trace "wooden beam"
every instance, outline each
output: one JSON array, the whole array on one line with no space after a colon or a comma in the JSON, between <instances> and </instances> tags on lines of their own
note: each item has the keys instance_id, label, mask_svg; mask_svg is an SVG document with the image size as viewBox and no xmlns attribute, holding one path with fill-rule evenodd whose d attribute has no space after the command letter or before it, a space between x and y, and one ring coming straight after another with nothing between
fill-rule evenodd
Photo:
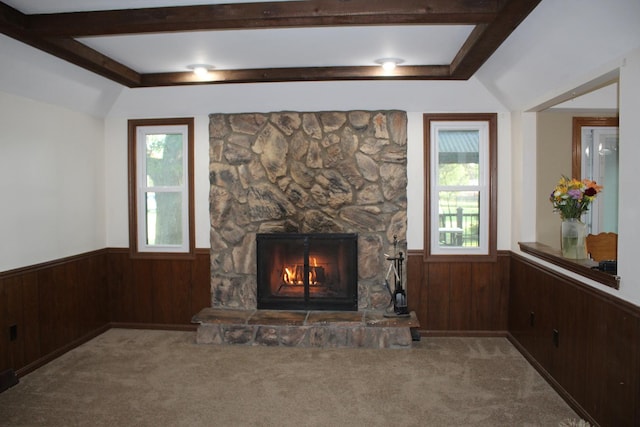
<instances>
[{"instance_id":1,"label":"wooden beam","mask_svg":"<svg viewBox=\"0 0 640 427\"><path fill-rule=\"evenodd\" d=\"M380 66L328 67L275 68L263 69L221 70L210 71L207 77L200 78L191 72L159 73L143 74L140 86L146 87L207 84L278 82L323 81L354 80L417 80L450 79L448 65L434 65L430 66L399 66L391 73L385 73Z\"/></svg>"},{"instance_id":2,"label":"wooden beam","mask_svg":"<svg viewBox=\"0 0 640 427\"><path fill-rule=\"evenodd\" d=\"M490 22L495 19L498 10L499 0L470 1L466 0L310 0L301 1L227 4L169 7L28 15L28 26L30 31L41 36L61 36L74 37L125 34L156 33L187 31L335 26L427 24L472 25Z\"/></svg>"},{"instance_id":3,"label":"wooden beam","mask_svg":"<svg viewBox=\"0 0 640 427\"><path fill-rule=\"evenodd\" d=\"M8 36L18 39L26 35L27 16L15 9L1 2L0 3L0 32Z\"/></svg>"},{"instance_id":4,"label":"wooden beam","mask_svg":"<svg viewBox=\"0 0 640 427\"><path fill-rule=\"evenodd\" d=\"M469 79L475 73L540 2L542 0L503 0L503 6L495 20L490 23L477 25L457 54L451 64L451 75L461 79Z\"/></svg>"},{"instance_id":5,"label":"wooden beam","mask_svg":"<svg viewBox=\"0 0 640 427\"><path fill-rule=\"evenodd\" d=\"M38 49L51 54L121 84L131 87L140 85L140 74L135 71L71 38L43 38L35 35L26 28L26 15L0 2L0 32Z\"/></svg>"},{"instance_id":6,"label":"wooden beam","mask_svg":"<svg viewBox=\"0 0 640 427\"><path fill-rule=\"evenodd\" d=\"M39 48L53 54L58 57L116 82L129 87L136 87L140 85L141 79L141 75L137 72L126 66L73 39L63 38L48 38L41 41Z\"/></svg>"}]
</instances>

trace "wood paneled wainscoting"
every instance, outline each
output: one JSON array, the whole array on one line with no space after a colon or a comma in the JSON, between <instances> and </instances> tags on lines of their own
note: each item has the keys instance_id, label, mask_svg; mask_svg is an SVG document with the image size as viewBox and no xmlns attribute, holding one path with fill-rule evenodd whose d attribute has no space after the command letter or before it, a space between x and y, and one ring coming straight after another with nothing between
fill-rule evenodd
<instances>
[{"instance_id":1,"label":"wood paneled wainscoting","mask_svg":"<svg viewBox=\"0 0 640 427\"><path fill-rule=\"evenodd\" d=\"M13 369L19 376L27 373L60 355L79 344L109 328L107 263L109 255L105 249L71 257L0 273L0 370Z\"/></svg>"},{"instance_id":2,"label":"wood paneled wainscoting","mask_svg":"<svg viewBox=\"0 0 640 427\"><path fill-rule=\"evenodd\" d=\"M421 328L420 332L423 336L430 335L499 335L506 336L508 321L509 279L510 251L499 251L496 262L424 262L423 250L409 250L407 258L407 296L409 308L416 312Z\"/></svg>"},{"instance_id":3,"label":"wood paneled wainscoting","mask_svg":"<svg viewBox=\"0 0 640 427\"><path fill-rule=\"evenodd\" d=\"M196 326L191 324L191 318L203 308L211 306L210 281L210 249L197 249L193 259L158 259L132 258L128 249L109 249L109 306L110 320L115 327L131 327L189 329L195 330Z\"/></svg>"},{"instance_id":4,"label":"wood paneled wainscoting","mask_svg":"<svg viewBox=\"0 0 640 427\"><path fill-rule=\"evenodd\" d=\"M586 419L601 426L622 427L640 426L640 309L607 293L562 275L516 254L511 255L511 282L509 312L509 338L520 351L575 409Z\"/></svg>"},{"instance_id":5,"label":"wood paneled wainscoting","mask_svg":"<svg viewBox=\"0 0 640 427\"><path fill-rule=\"evenodd\" d=\"M198 249L193 259L138 259L130 257L128 248L120 249L103 249L0 273L0 372L12 368L20 377L113 326L128 327L175 329L196 329L191 323L192 316L203 308L210 306L209 249Z\"/></svg>"}]
</instances>

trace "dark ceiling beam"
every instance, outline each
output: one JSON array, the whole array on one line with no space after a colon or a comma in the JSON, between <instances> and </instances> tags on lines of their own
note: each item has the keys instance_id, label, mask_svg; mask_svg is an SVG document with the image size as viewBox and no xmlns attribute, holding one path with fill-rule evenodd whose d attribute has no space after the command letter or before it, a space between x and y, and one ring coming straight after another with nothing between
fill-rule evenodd
<instances>
[{"instance_id":1,"label":"dark ceiling beam","mask_svg":"<svg viewBox=\"0 0 640 427\"><path fill-rule=\"evenodd\" d=\"M427 24L470 25L490 22L495 19L500 0L312 0L306 1L250 3L185 6L82 12L28 15L29 30L42 36L58 36L81 37L86 36L216 30L337 26L391 25Z\"/></svg>"},{"instance_id":2,"label":"dark ceiling beam","mask_svg":"<svg viewBox=\"0 0 640 427\"><path fill-rule=\"evenodd\" d=\"M406 66L398 67L392 72L387 73L378 66L291 68L250 69L234 70L211 70L206 78L199 78L191 72L159 73L142 75L141 87L148 87L207 84L247 83L264 82L290 82L313 81L366 80L443 80L450 79L449 72L449 65L432 65L428 66Z\"/></svg>"},{"instance_id":3,"label":"dark ceiling beam","mask_svg":"<svg viewBox=\"0 0 640 427\"><path fill-rule=\"evenodd\" d=\"M542 0L505 0L503 6L495 20L490 23L477 25L464 43L451 64L451 76L461 79L469 79L499 47L515 29Z\"/></svg>"},{"instance_id":4,"label":"dark ceiling beam","mask_svg":"<svg viewBox=\"0 0 640 427\"><path fill-rule=\"evenodd\" d=\"M63 38L48 38L43 40L42 49L60 58L128 87L138 87L141 82L141 74L87 46L73 39Z\"/></svg>"},{"instance_id":5,"label":"dark ceiling beam","mask_svg":"<svg viewBox=\"0 0 640 427\"><path fill-rule=\"evenodd\" d=\"M13 30L22 29L26 28L27 22L27 15L23 14L17 10L1 2L0 3L0 30L1 32L11 36L10 32Z\"/></svg>"},{"instance_id":6,"label":"dark ceiling beam","mask_svg":"<svg viewBox=\"0 0 640 427\"><path fill-rule=\"evenodd\" d=\"M141 75L135 71L71 38L45 38L37 36L24 27L28 16L0 2L0 32L24 43L93 72L114 81L129 87L135 87L140 85Z\"/></svg>"}]
</instances>

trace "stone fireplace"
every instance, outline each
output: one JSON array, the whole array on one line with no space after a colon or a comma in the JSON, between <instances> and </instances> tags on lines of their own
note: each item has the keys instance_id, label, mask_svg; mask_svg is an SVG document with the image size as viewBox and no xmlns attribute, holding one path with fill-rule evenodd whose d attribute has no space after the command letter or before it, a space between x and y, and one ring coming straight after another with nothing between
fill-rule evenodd
<instances>
[{"instance_id":1,"label":"stone fireplace","mask_svg":"<svg viewBox=\"0 0 640 427\"><path fill-rule=\"evenodd\" d=\"M399 239L399 250L406 251L407 156L406 113L398 111L329 111L325 112L287 112L236 114L211 114L210 120L211 306L218 308L256 309L258 305L258 291L256 241L259 234L353 233L357 235L357 310L385 310L389 303L389 295L383 284L388 267L385 254L392 254L394 235Z\"/></svg>"}]
</instances>

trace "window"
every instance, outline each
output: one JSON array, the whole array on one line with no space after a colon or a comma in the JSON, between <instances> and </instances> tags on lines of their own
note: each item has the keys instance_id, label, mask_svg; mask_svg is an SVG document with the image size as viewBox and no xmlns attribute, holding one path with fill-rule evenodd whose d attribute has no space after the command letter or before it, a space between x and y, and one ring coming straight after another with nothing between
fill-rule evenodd
<instances>
[{"instance_id":1,"label":"window","mask_svg":"<svg viewBox=\"0 0 640 427\"><path fill-rule=\"evenodd\" d=\"M129 144L129 191L130 247L133 255L184 254L191 256L194 252L193 173L193 134L194 122L192 118L186 119L160 119L130 120L128 132Z\"/></svg>"},{"instance_id":2,"label":"window","mask_svg":"<svg viewBox=\"0 0 640 427\"><path fill-rule=\"evenodd\" d=\"M426 203L425 216L425 260L430 261L467 261L472 259L489 261L496 259L496 217L497 195L495 189L497 181L497 114L492 114L424 114Z\"/></svg>"}]
</instances>

